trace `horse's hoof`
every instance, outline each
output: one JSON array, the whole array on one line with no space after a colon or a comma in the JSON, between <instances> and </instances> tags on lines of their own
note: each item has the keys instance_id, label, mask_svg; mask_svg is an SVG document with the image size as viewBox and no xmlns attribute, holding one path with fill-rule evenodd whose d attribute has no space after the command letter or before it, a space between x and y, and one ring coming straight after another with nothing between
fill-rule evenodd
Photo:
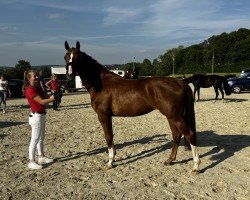
<instances>
[{"instance_id":1,"label":"horse's hoof","mask_svg":"<svg viewBox=\"0 0 250 200\"><path fill-rule=\"evenodd\" d=\"M111 165L107 164L108 165L105 165L104 169L107 170L114 168L113 167L112 163Z\"/></svg>"},{"instance_id":2,"label":"horse's hoof","mask_svg":"<svg viewBox=\"0 0 250 200\"><path fill-rule=\"evenodd\" d=\"M170 159L169 159L165 161L164 164L165 165L173 165L173 161Z\"/></svg>"},{"instance_id":3,"label":"horse's hoof","mask_svg":"<svg viewBox=\"0 0 250 200\"><path fill-rule=\"evenodd\" d=\"M191 172L196 175L200 173L200 170L192 170Z\"/></svg>"}]
</instances>

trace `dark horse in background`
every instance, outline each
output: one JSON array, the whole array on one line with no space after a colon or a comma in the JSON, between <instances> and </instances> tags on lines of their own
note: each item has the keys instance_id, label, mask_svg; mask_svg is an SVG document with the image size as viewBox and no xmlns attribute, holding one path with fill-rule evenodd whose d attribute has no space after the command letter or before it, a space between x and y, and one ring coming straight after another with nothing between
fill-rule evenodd
<instances>
[{"instance_id":1,"label":"dark horse in background","mask_svg":"<svg viewBox=\"0 0 250 200\"><path fill-rule=\"evenodd\" d=\"M190 77L182 79L188 83L192 83L194 87L194 101L195 99L195 95L197 91L198 99L197 101L200 100L200 88L205 88L214 87L215 92L216 94L215 99L216 101L219 95L219 91L220 91L222 96L222 100L224 100L224 90L227 96L231 94L231 91L226 79L227 78L217 75L209 75L199 74L195 74Z\"/></svg>"},{"instance_id":2,"label":"dark horse in background","mask_svg":"<svg viewBox=\"0 0 250 200\"><path fill-rule=\"evenodd\" d=\"M194 163L193 172L199 172L199 165L200 161L198 151L196 145L196 132L194 106L192 91L189 85L183 81L172 78L154 77L137 80L123 78L106 69L94 59L85 53L80 51L80 44L77 40L76 47L70 48L66 40L65 45L66 52L65 56L66 68L68 78L72 78L75 74L79 75L91 98L91 103L92 107L96 113L104 131L106 141L108 148L109 160L107 165L107 169L112 168L115 155L115 146L113 140L112 116L117 116L130 117L143 115L157 109L164 115L167 117L172 132L173 142L172 150L169 158L163 163L169 165L176 159L177 151L182 134L191 146Z\"/></svg>"}]
</instances>

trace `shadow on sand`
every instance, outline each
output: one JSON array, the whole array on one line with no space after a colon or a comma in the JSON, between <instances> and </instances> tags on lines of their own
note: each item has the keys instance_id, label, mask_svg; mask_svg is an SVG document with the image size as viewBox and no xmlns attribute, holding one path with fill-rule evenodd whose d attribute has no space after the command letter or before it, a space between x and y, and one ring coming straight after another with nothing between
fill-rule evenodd
<instances>
[{"instance_id":1,"label":"shadow on sand","mask_svg":"<svg viewBox=\"0 0 250 200\"><path fill-rule=\"evenodd\" d=\"M250 136L248 135L242 135L238 134L234 135L221 135L217 134L213 131L205 131L203 132L199 132L197 135L197 142L199 147L210 147L211 149L207 152L203 154L200 155L201 160L204 157L209 156L209 159L213 161L211 164L202 169L201 168L201 173L203 173L207 170L212 168L229 158L233 156L237 152L249 146L250 144ZM192 158L187 159L175 163L184 163L192 160Z\"/></svg>"},{"instance_id":2,"label":"shadow on sand","mask_svg":"<svg viewBox=\"0 0 250 200\"><path fill-rule=\"evenodd\" d=\"M224 103L237 102L235 103L240 102L248 101L248 99L241 99L237 98L239 99L229 98L225 98L224 101ZM204 102L210 101L214 103L218 102L222 102L223 100L218 98L216 101L213 97L213 99L204 99L196 100L195 103Z\"/></svg>"},{"instance_id":3,"label":"shadow on sand","mask_svg":"<svg viewBox=\"0 0 250 200\"><path fill-rule=\"evenodd\" d=\"M128 158L122 160L124 160L134 158L134 160L129 162L130 163L135 161L144 157L148 157L154 154L154 153L158 153L171 147L171 142L168 142L165 134L158 134L150 137L146 137L136 140L126 142L122 143L115 144L116 150L123 149L121 148L126 147L134 145L146 145L150 143L157 143L161 144L157 147L140 152L140 153ZM58 161L61 162L79 158L85 156L89 156L96 155L102 153L107 152L107 147L102 147L97 149L96 149L86 152L79 152L75 154L70 154L70 155L58 158ZM115 160L117 161L121 161L121 159L119 160Z\"/></svg>"},{"instance_id":4,"label":"shadow on sand","mask_svg":"<svg viewBox=\"0 0 250 200\"><path fill-rule=\"evenodd\" d=\"M217 134L213 131L206 131L197 133L198 147L207 147L211 150L199 156L202 158L207 156L211 157L209 159L213 161L211 164L200 170L202 174L207 170L214 167L229 158L233 156L237 152L241 150L250 145L250 136L246 135L221 135ZM171 148L171 141L168 141L165 134L159 134L149 137L145 137L140 139L122 143L116 145L116 151L124 147L128 147L132 145L146 145L150 143L156 143L160 144L156 147L142 151L138 153L123 159L116 160L115 165L117 166L132 163L143 158L152 156L153 154L161 152ZM57 159L58 162L64 162L69 160L76 159L86 156L91 156L106 152L107 152L107 147L102 147L90 151L84 152L79 152L75 154L70 154L66 156L58 158ZM191 152L190 153L190 158L180 161L173 162L176 163L184 163L192 161ZM183 140L182 140L180 146L183 146ZM119 164L120 161L124 161Z\"/></svg>"},{"instance_id":5,"label":"shadow on sand","mask_svg":"<svg viewBox=\"0 0 250 200\"><path fill-rule=\"evenodd\" d=\"M29 122L18 122L6 121L4 122L0 122L0 128L4 128L8 127L21 125Z\"/></svg>"},{"instance_id":6,"label":"shadow on sand","mask_svg":"<svg viewBox=\"0 0 250 200\"><path fill-rule=\"evenodd\" d=\"M7 134L2 133L1 130L2 128L13 127L11 126L16 126L27 123L25 122L7 122L9 121L1 122L0 120L0 141L4 139L7 135Z\"/></svg>"}]
</instances>

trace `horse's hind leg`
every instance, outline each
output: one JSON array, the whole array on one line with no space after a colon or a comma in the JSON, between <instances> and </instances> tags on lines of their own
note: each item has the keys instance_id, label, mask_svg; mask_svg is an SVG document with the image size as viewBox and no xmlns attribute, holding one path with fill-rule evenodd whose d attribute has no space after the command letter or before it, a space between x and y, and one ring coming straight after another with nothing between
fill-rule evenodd
<instances>
[{"instance_id":1,"label":"horse's hind leg","mask_svg":"<svg viewBox=\"0 0 250 200\"><path fill-rule=\"evenodd\" d=\"M183 134L184 136L190 144L191 146L193 156L194 166L192 171L198 173L199 171L199 167L200 161L198 151L196 145L196 135L188 126L185 122L184 119L179 119L181 120L175 121L175 125L178 130L178 133L179 131L181 135Z\"/></svg>"},{"instance_id":2,"label":"horse's hind leg","mask_svg":"<svg viewBox=\"0 0 250 200\"><path fill-rule=\"evenodd\" d=\"M224 102L224 92L222 86L220 86L219 89L221 93L222 97L222 101Z\"/></svg>"},{"instance_id":3,"label":"horse's hind leg","mask_svg":"<svg viewBox=\"0 0 250 200\"><path fill-rule=\"evenodd\" d=\"M200 170L199 167L200 162L199 155L196 144L196 136L192 130L188 127L187 126L187 131L183 133L184 135L184 136L190 144L191 146L193 158L194 163L194 167L193 167L192 171L196 173L199 173Z\"/></svg>"},{"instance_id":4,"label":"horse's hind leg","mask_svg":"<svg viewBox=\"0 0 250 200\"><path fill-rule=\"evenodd\" d=\"M190 144L184 136L184 141L185 151L187 151L191 150L191 148Z\"/></svg>"},{"instance_id":5,"label":"horse's hind leg","mask_svg":"<svg viewBox=\"0 0 250 200\"><path fill-rule=\"evenodd\" d=\"M200 99L200 87L198 86L194 86L194 102L195 100L195 96L197 92L197 101L201 100Z\"/></svg>"},{"instance_id":6,"label":"horse's hind leg","mask_svg":"<svg viewBox=\"0 0 250 200\"><path fill-rule=\"evenodd\" d=\"M174 120L168 120L169 122L170 128L172 132L172 137L173 139L172 146L173 144L170 156L164 163L165 165L169 165L172 164L172 163L176 158L178 148L180 140L182 135L181 132L179 132L173 121Z\"/></svg>"},{"instance_id":7,"label":"horse's hind leg","mask_svg":"<svg viewBox=\"0 0 250 200\"><path fill-rule=\"evenodd\" d=\"M115 149L113 141L113 137L112 122L111 116L108 115L98 114L98 118L103 128L107 145L108 146L109 160L107 165L107 169L111 169L113 167L113 163L115 156Z\"/></svg>"}]
</instances>

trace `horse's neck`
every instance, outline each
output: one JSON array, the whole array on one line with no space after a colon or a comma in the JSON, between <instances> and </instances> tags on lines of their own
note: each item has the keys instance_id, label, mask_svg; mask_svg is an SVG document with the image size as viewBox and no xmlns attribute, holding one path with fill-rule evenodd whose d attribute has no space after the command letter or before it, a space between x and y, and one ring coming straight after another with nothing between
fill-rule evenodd
<instances>
[{"instance_id":1,"label":"horse's neck","mask_svg":"<svg viewBox=\"0 0 250 200\"><path fill-rule=\"evenodd\" d=\"M96 78L97 79L90 79L86 78L80 74L81 75L79 75L82 81L82 84L86 89L89 93L98 92L100 92L101 91L103 87L102 82L102 72L99 77L98 75Z\"/></svg>"},{"instance_id":2,"label":"horse's neck","mask_svg":"<svg viewBox=\"0 0 250 200\"><path fill-rule=\"evenodd\" d=\"M103 89L102 80L103 73L107 72L106 71L106 69L100 64L89 56L86 66L88 69L85 73L80 70L79 71L78 73L82 81L82 83L85 87L89 93L98 92L99 92ZM79 69L81 69L81 66L79 66Z\"/></svg>"},{"instance_id":3,"label":"horse's neck","mask_svg":"<svg viewBox=\"0 0 250 200\"><path fill-rule=\"evenodd\" d=\"M90 81L88 81L83 77L80 75L81 81L82 79L82 84L86 89L89 93L90 93L90 92L95 90L93 86L88 82Z\"/></svg>"}]
</instances>

